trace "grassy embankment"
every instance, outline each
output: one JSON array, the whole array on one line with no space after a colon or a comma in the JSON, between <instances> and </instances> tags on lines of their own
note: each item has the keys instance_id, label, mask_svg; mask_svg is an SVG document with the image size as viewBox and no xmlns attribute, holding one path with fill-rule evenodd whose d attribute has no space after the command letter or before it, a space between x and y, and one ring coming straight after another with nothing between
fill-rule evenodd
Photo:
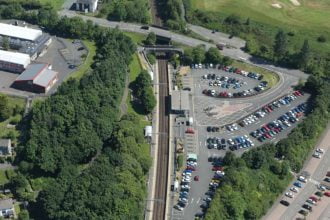
<instances>
[{"instance_id":1,"label":"grassy embankment","mask_svg":"<svg viewBox=\"0 0 330 220\"><path fill-rule=\"evenodd\" d=\"M62 6L65 1L66 0L39 0L41 3L48 4L52 5L56 10L60 10Z\"/></svg>"},{"instance_id":2,"label":"grassy embankment","mask_svg":"<svg viewBox=\"0 0 330 220\"><path fill-rule=\"evenodd\" d=\"M279 28L283 29L287 32L292 32L294 35L289 37L290 44L292 45L291 50L296 50L300 48L304 40L308 38L311 48L315 51L326 54L330 49L330 24L329 19L330 1L326 0L298 0L301 5L299 6L294 5L288 0L279 0L275 1L271 0L215 0L211 1L207 0L190 0L191 12L198 9L199 10L207 13L210 17L217 17L223 20L223 19L231 14L236 14L245 19L250 18L251 22L256 22L259 30L261 30L261 34L249 33L251 34L243 34L243 37L247 39L253 38L258 42L256 46L261 44L272 45L273 41L273 37ZM213 22L197 21L200 23L209 28L221 28L221 22ZM317 39L320 35L324 35L327 39L327 41L323 43L318 42ZM281 8L277 8L271 5L275 3L279 4Z\"/></svg>"}]
</instances>

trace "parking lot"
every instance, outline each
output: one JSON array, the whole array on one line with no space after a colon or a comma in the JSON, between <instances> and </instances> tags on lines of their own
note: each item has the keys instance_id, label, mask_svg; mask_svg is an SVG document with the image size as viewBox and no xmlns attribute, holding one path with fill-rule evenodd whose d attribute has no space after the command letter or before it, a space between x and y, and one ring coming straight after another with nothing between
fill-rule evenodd
<instances>
[{"instance_id":1,"label":"parking lot","mask_svg":"<svg viewBox=\"0 0 330 220\"><path fill-rule=\"evenodd\" d=\"M76 68L69 68L69 66L72 62L73 59L76 65L80 64L81 56L83 52L82 50L77 53L77 47L73 46L66 46L72 44L72 42L68 40L54 37L53 36L52 41L46 53L40 57L37 58L35 62L39 62L48 63L52 65L52 69L58 72L58 80L54 87L47 93L49 95L55 92L57 88ZM30 92L18 90L11 87L12 84L18 76L19 74L4 71L0 71L0 92L6 93L8 94L26 97L31 96L39 96L45 94L37 94ZM65 49L72 52L70 54L71 59L67 61L64 57L59 51ZM86 50L83 51L86 53Z\"/></svg>"},{"instance_id":2,"label":"parking lot","mask_svg":"<svg viewBox=\"0 0 330 220\"><path fill-rule=\"evenodd\" d=\"M202 216L209 203L212 198L212 191L216 189L217 185L216 178L222 178L218 176L221 168L219 160L224 156L227 151L233 151L236 155L240 155L252 147L258 146L266 142L270 142L274 143L287 136L290 132L298 123L302 121L308 109L309 94L299 94L292 90L291 86L296 79L289 77L281 80L277 86L255 96L240 98L220 98L203 95L202 91L210 87L207 77L202 77L208 74L227 74L227 76L234 73L229 73L216 69L193 69L185 78L192 78L193 84L193 88L191 88L192 100L192 115L195 120L194 125L197 138L198 158L196 168L193 174L199 177L198 181L191 181L188 196L186 196L185 207L180 211L174 208L172 210L172 219L193 219L196 214ZM245 80L247 83L238 88L243 90L255 87L260 82L254 79L248 79L243 76L237 75L233 75L240 80ZM256 136L252 136L252 133L258 131L262 132ZM261 134L265 138L259 138Z\"/></svg>"}]
</instances>

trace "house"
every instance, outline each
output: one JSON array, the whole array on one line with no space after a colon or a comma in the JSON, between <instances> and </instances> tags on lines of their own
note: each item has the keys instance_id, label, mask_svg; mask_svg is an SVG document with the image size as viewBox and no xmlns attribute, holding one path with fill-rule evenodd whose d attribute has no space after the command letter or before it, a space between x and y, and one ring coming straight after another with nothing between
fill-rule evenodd
<instances>
[{"instance_id":1,"label":"house","mask_svg":"<svg viewBox=\"0 0 330 220\"><path fill-rule=\"evenodd\" d=\"M3 217L8 218L14 216L14 211L13 200L11 199L2 199L4 200L0 200L0 217Z\"/></svg>"},{"instance_id":2,"label":"house","mask_svg":"<svg viewBox=\"0 0 330 220\"><path fill-rule=\"evenodd\" d=\"M97 10L98 0L77 0L76 3L76 10L81 11L85 11L87 10L89 12L95 12Z\"/></svg>"},{"instance_id":3,"label":"house","mask_svg":"<svg viewBox=\"0 0 330 220\"><path fill-rule=\"evenodd\" d=\"M0 139L0 155L11 155L12 151L11 146L11 139Z\"/></svg>"}]
</instances>

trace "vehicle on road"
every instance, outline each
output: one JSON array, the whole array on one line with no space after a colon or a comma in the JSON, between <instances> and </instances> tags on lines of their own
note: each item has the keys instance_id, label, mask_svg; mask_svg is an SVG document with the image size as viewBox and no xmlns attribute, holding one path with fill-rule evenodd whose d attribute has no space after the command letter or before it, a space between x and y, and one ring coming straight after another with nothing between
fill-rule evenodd
<instances>
[{"instance_id":1,"label":"vehicle on road","mask_svg":"<svg viewBox=\"0 0 330 220\"><path fill-rule=\"evenodd\" d=\"M279 202L285 206L289 206L291 204L289 202L285 200L282 200Z\"/></svg>"},{"instance_id":2,"label":"vehicle on road","mask_svg":"<svg viewBox=\"0 0 330 220\"><path fill-rule=\"evenodd\" d=\"M195 176L194 179L194 181L199 181L199 176Z\"/></svg>"},{"instance_id":3,"label":"vehicle on road","mask_svg":"<svg viewBox=\"0 0 330 220\"><path fill-rule=\"evenodd\" d=\"M285 195L286 196L290 198L293 198L294 196L292 192L286 192Z\"/></svg>"}]
</instances>

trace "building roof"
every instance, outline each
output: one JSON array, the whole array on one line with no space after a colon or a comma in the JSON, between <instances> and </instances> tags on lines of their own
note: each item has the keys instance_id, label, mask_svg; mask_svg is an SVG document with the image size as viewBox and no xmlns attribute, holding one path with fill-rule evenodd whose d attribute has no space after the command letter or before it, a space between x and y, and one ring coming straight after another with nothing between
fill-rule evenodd
<instances>
[{"instance_id":1,"label":"building roof","mask_svg":"<svg viewBox=\"0 0 330 220\"><path fill-rule=\"evenodd\" d=\"M47 68L48 69L43 70L42 73L37 76L33 82L34 82L34 84L44 87L47 87L52 80L56 77L58 73Z\"/></svg>"},{"instance_id":2,"label":"building roof","mask_svg":"<svg viewBox=\"0 0 330 220\"><path fill-rule=\"evenodd\" d=\"M189 91L181 90L174 90L176 91L172 91L171 100L171 109L177 111L187 111L190 109L189 102Z\"/></svg>"},{"instance_id":3,"label":"building roof","mask_svg":"<svg viewBox=\"0 0 330 220\"><path fill-rule=\"evenodd\" d=\"M151 137L152 135L152 126L146 126L145 129L145 137Z\"/></svg>"},{"instance_id":4,"label":"building roof","mask_svg":"<svg viewBox=\"0 0 330 220\"><path fill-rule=\"evenodd\" d=\"M10 209L13 208L13 200L11 199L3 199L5 200L0 200L0 210Z\"/></svg>"},{"instance_id":5,"label":"building roof","mask_svg":"<svg viewBox=\"0 0 330 220\"><path fill-rule=\"evenodd\" d=\"M50 81L54 79L58 73L48 68L49 66L48 64L40 63L38 64L33 64L29 65L26 69L15 81L30 81L32 80L34 84L44 87L46 87L49 85Z\"/></svg>"},{"instance_id":6,"label":"building roof","mask_svg":"<svg viewBox=\"0 0 330 220\"><path fill-rule=\"evenodd\" d=\"M10 145L11 144L11 140L9 139L0 139L0 147L6 147Z\"/></svg>"},{"instance_id":7,"label":"building roof","mask_svg":"<svg viewBox=\"0 0 330 220\"><path fill-rule=\"evenodd\" d=\"M0 60L2 61L18 64L24 65L22 66L26 67L29 63L30 65L30 56L26 54L16 52L12 52L8 51L0 50Z\"/></svg>"},{"instance_id":8,"label":"building roof","mask_svg":"<svg viewBox=\"0 0 330 220\"><path fill-rule=\"evenodd\" d=\"M42 35L42 31L25 27L22 27L8 24L0 23L0 35L6 36L14 38L22 39L27 40L34 41L39 37Z\"/></svg>"}]
</instances>

